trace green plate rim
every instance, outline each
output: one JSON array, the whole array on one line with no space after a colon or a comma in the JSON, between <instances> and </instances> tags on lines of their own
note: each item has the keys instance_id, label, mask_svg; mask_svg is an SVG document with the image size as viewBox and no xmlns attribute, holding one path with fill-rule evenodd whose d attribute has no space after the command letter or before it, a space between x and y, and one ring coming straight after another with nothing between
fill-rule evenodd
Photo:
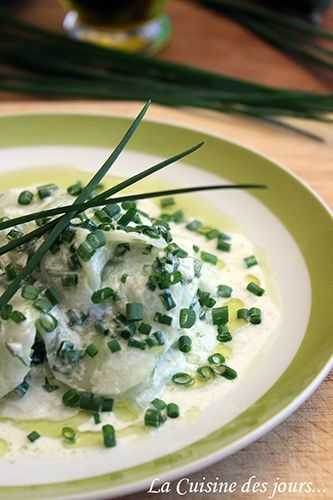
<instances>
[{"instance_id":1,"label":"green plate rim","mask_svg":"<svg viewBox=\"0 0 333 500\"><path fill-rule=\"evenodd\" d=\"M329 249L333 247L333 228L331 212L321 199L300 179L280 165L250 149L218 136L183 127L147 120L142 125L127 149L166 157L204 139L206 146L188 159L184 163L204 169L217 175L221 174L233 182L262 182L274 186L274 190L251 193L276 215L295 239L307 264L312 286L312 304L308 327L301 345L290 365L271 388L251 406L229 423L205 437L178 451L147 463L119 471L88 478L44 485L0 487L0 498L40 498L41 493L45 498L97 498L107 493L112 496L132 492L144 487L152 477L172 478L207 465L245 446L274 426L298 407L313 391L333 365L333 336L328 335L333 326L326 317L333 286L326 277L333 274L333 264ZM17 113L0 116L0 148L39 145L74 145L96 147L112 147L130 122L129 118L113 115L50 112L52 113ZM244 160L251 166L251 179L244 179ZM281 199L293 201L293 211L287 204L281 205ZM224 165L221 173L218 158L223 156ZM293 379L293 388L289 387Z\"/></svg>"}]
</instances>

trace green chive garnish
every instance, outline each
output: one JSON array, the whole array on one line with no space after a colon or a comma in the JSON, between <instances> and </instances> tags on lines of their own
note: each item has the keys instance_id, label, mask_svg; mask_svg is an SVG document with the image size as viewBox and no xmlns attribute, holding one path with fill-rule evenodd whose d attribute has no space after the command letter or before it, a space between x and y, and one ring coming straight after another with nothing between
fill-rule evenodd
<instances>
[{"instance_id":1,"label":"green chive garnish","mask_svg":"<svg viewBox=\"0 0 333 500\"><path fill-rule=\"evenodd\" d=\"M176 307L176 304L170 292L166 291L164 293L160 295L160 298L164 306L168 311Z\"/></svg>"},{"instance_id":2,"label":"green chive garnish","mask_svg":"<svg viewBox=\"0 0 333 500\"><path fill-rule=\"evenodd\" d=\"M70 427L63 427L62 430L62 435L64 439L67 443L75 443L76 437L76 433L74 429Z\"/></svg>"},{"instance_id":3,"label":"green chive garnish","mask_svg":"<svg viewBox=\"0 0 333 500\"><path fill-rule=\"evenodd\" d=\"M168 197L160 200L160 204L161 208L165 208L176 205L175 204L175 202L174 198L170 197Z\"/></svg>"},{"instance_id":4,"label":"green chive garnish","mask_svg":"<svg viewBox=\"0 0 333 500\"><path fill-rule=\"evenodd\" d=\"M165 344L165 336L163 332L161 331L155 331L153 334L154 337L157 343L157 345L159 345L161 346Z\"/></svg>"},{"instance_id":5,"label":"green chive garnish","mask_svg":"<svg viewBox=\"0 0 333 500\"><path fill-rule=\"evenodd\" d=\"M237 317L238 319L242 319L246 321L248 320L248 309L244 308L241 308L237 310Z\"/></svg>"},{"instance_id":6,"label":"green chive garnish","mask_svg":"<svg viewBox=\"0 0 333 500\"><path fill-rule=\"evenodd\" d=\"M21 312L17 310L13 310L10 316L10 318L11 320L18 324L21 323L26 320L26 316Z\"/></svg>"},{"instance_id":7,"label":"green chive garnish","mask_svg":"<svg viewBox=\"0 0 333 500\"><path fill-rule=\"evenodd\" d=\"M40 317L36 322L36 327L37 331L43 335L45 333L49 333L53 331L57 328L58 324L58 322L56 318L50 314L44 314L40 316Z\"/></svg>"},{"instance_id":8,"label":"green chive garnish","mask_svg":"<svg viewBox=\"0 0 333 500\"><path fill-rule=\"evenodd\" d=\"M201 251L200 256L201 260L205 262L210 264L215 265L217 264L218 260L217 256L212 254L205 251Z\"/></svg>"},{"instance_id":9,"label":"green chive garnish","mask_svg":"<svg viewBox=\"0 0 333 500\"><path fill-rule=\"evenodd\" d=\"M33 431L27 435L27 437L30 442L34 442L40 438L41 436L37 431Z\"/></svg>"},{"instance_id":10,"label":"green chive garnish","mask_svg":"<svg viewBox=\"0 0 333 500\"><path fill-rule=\"evenodd\" d=\"M258 264L256 257L253 255L245 258L244 259L245 264L247 268L249 268Z\"/></svg>"},{"instance_id":11,"label":"green chive garnish","mask_svg":"<svg viewBox=\"0 0 333 500\"><path fill-rule=\"evenodd\" d=\"M77 196L80 194L81 194L83 187L81 182L79 181L74 184L68 187L67 190L68 194L69 194L73 196Z\"/></svg>"},{"instance_id":12,"label":"green chive garnish","mask_svg":"<svg viewBox=\"0 0 333 500\"><path fill-rule=\"evenodd\" d=\"M22 289L21 296L27 300L33 301L33 300L37 299L38 295L40 294L40 290L37 288L31 285L25 285Z\"/></svg>"},{"instance_id":13,"label":"green chive garnish","mask_svg":"<svg viewBox=\"0 0 333 500\"><path fill-rule=\"evenodd\" d=\"M152 326L146 323L141 323L138 327L138 332L145 335L149 335L152 329Z\"/></svg>"},{"instance_id":14,"label":"green chive garnish","mask_svg":"<svg viewBox=\"0 0 333 500\"><path fill-rule=\"evenodd\" d=\"M217 290L217 295L220 297L227 298L231 297L233 289L229 286L225 285L221 284L223 285L218 285Z\"/></svg>"},{"instance_id":15,"label":"green chive garnish","mask_svg":"<svg viewBox=\"0 0 333 500\"><path fill-rule=\"evenodd\" d=\"M63 395L62 401L63 401L64 406L74 408L79 407L80 401L80 393L75 389L68 389Z\"/></svg>"},{"instance_id":16,"label":"green chive garnish","mask_svg":"<svg viewBox=\"0 0 333 500\"><path fill-rule=\"evenodd\" d=\"M253 307L254 308L250 308L248 312L248 317L251 324L260 324L261 322L261 311L259 308Z\"/></svg>"},{"instance_id":17,"label":"green chive garnish","mask_svg":"<svg viewBox=\"0 0 333 500\"><path fill-rule=\"evenodd\" d=\"M162 421L161 419L161 415L159 411L155 409L150 409L150 408L146 410L144 417L144 422L145 426L157 428L161 425Z\"/></svg>"},{"instance_id":18,"label":"green chive garnish","mask_svg":"<svg viewBox=\"0 0 333 500\"><path fill-rule=\"evenodd\" d=\"M121 350L121 346L120 343L115 339L113 339L108 342L108 346L111 352L113 353L117 352Z\"/></svg>"},{"instance_id":19,"label":"green chive garnish","mask_svg":"<svg viewBox=\"0 0 333 500\"><path fill-rule=\"evenodd\" d=\"M98 349L95 344L91 343L93 344L88 345L86 349L86 353L92 358L95 357L98 353Z\"/></svg>"},{"instance_id":20,"label":"green chive garnish","mask_svg":"<svg viewBox=\"0 0 333 500\"><path fill-rule=\"evenodd\" d=\"M44 313L47 313L52 310L53 306L48 300L48 299L41 297L42 298L37 298L33 303L34 308Z\"/></svg>"},{"instance_id":21,"label":"green chive garnish","mask_svg":"<svg viewBox=\"0 0 333 500\"><path fill-rule=\"evenodd\" d=\"M177 404L173 403L169 403L167 406L167 416L170 418L175 418L179 417L180 414L179 407Z\"/></svg>"},{"instance_id":22,"label":"green chive garnish","mask_svg":"<svg viewBox=\"0 0 333 500\"><path fill-rule=\"evenodd\" d=\"M196 320L196 315L195 311L191 308L184 308L180 310L179 323L181 328L185 329L189 329L190 328L195 324Z\"/></svg>"},{"instance_id":23,"label":"green chive garnish","mask_svg":"<svg viewBox=\"0 0 333 500\"><path fill-rule=\"evenodd\" d=\"M79 281L79 277L78 274L74 273L69 273L63 277L61 281L64 288L71 288L76 287Z\"/></svg>"},{"instance_id":24,"label":"green chive garnish","mask_svg":"<svg viewBox=\"0 0 333 500\"><path fill-rule=\"evenodd\" d=\"M221 251L228 252L231 250L231 244L223 239L219 237L217 245L217 249Z\"/></svg>"},{"instance_id":25,"label":"green chive garnish","mask_svg":"<svg viewBox=\"0 0 333 500\"><path fill-rule=\"evenodd\" d=\"M59 187L54 184L46 184L48 185L41 186L37 188L37 192L40 199L42 200L52 195L58 188Z\"/></svg>"},{"instance_id":26,"label":"green chive garnish","mask_svg":"<svg viewBox=\"0 0 333 500\"><path fill-rule=\"evenodd\" d=\"M197 232L202 226L202 222L201 222L197 220L194 220L192 221L186 225L186 228L190 231Z\"/></svg>"},{"instance_id":27,"label":"green chive garnish","mask_svg":"<svg viewBox=\"0 0 333 500\"><path fill-rule=\"evenodd\" d=\"M232 336L228 329L227 325L218 325L218 331L217 340L220 342L224 343L228 342L232 340Z\"/></svg>"},{"instance_id":28,"label":"green chive garnish","mask_svg":"<svg viewBox=\"0 0 333 500\"><path fill-rule=\"evenodd\" d=\"M178 341L178 346L179 350L185 353L187 353L191 351L192 347L192 341L190 337L188 336L183 335L182 337L181 335Z\"/></svg>"},{"instance_id":29,"label":"green chive garnish","mask_svg":"<svg viewBox=\"0 0 333 500\"><path fill-rule=\"evenodd\" d=\"M183 372L178 372L172 376L172 380L175 384L180 385L188 386L193 384L194 382L194 380L192 376L187 373Z\"/></svg>"},{"instance_id":30,"label":"green chive garnish","mask_svg":"<svg viewBox=\"0 0 333 500\"><path fill-rule=\"evenodd\" d=\"M159 324L164 324L169 326L172 324L173 318L167 315L163 314L159 312L156 312L154 316L154 321L161 323Z\"/></svg>"},{"instance_id":31,"label":"green chive garnish","mask_svg":"<svg viewBox=\"0 0 333 500\"><path fill-rule=\"evenodd\" d=\"M21 205L30 205L33 199L33 193L30 191L26 190L21 192L18 198L18 203Z\"/></svg>"},{"instance_id":32,"label":"green chive garnish","mask_svg":"<svg viewBox=\"0 0 333 500\"><path fill-rule=\"evenodd\" d=\"M156 398L150 403L156 408L154 409L156 409L160 411L164 410L167 406L167 405L163 400Z\"/></svg>"},{"instance_id":33,"label":"green chive garnish","mask_svg":"<svg viewBox=\"0 0 333 500\"><path fill-rule=\"evenodd\" d=\"M97 249L102 247L106 245L106 240L104 232L100 230L96 230L88 235L86 240L88 244L92 248L96 250Z\"/></svg>"},{"instance_id":34,"label":"green chive garnish","mask_svg":"<svg viewBox=\"0 0 333 500\"><path fill-rule=\"evenodd\" d=\"M229 320L229 313L228 306L221 306L223 307L214 308L212 311L212 318L213 324L217 325L226 324Z\"/></svg>"},{"instance_id":35,"label":"green chive garnish","mask_svg":"<svg viewBox=\"0 0 333 500\"><path fill-rule=\"evenodd\" d=\"M262 296L265 292L266 291L255 283L254 282L250 282L246 287L248 291L257 296Z\"/></svg>"},{"instance_id":36,"label":"green chive garnish","mask_svg":"<svg viewBox=\"0 0 333 500\"><path fill-rule=\"evenodd\" d=\"M224 366L225 369L223 373L220 374L225 378L229 380L233 380L234 379L238 376L236 371L230 367L228 366Z\"/></svg>"},{"instance_id":37,"label":"green chive garnish","mask_svg":"<svg viewBox=\"0 0 333 500\"><path fill-rule=\"evenodd\" d=\"M145 350L146 346L145 342L136 339L130 338L128 340L128 346L131 347L143 350Z\"/></svg>"},{"instance_id":38,"label":"green chive garnish","mask_svg":"<svg viewBox=\"0 0 333 500\"><path fill-rule=\"evenodd\" d=\"M115 298L115 293L113 289L109 287L105 287L105 288L98 290L92 294L92 295L91 299L94 304L99 304L104 303L108 301L116 299Z\"/></svg>"},{"instance_id":39,"label":"green chive garnish","mask_svg":"<svg viewBox=\"0 0 333 500\"><path fill-rule=\"evenodd\" d=\"M220 353L214 353L208 357L208 362L213 365L222 365L225 361L225 357Z\"/></svg>"},{"instance_id":40,"label":"green chive garnish","mask_svg":"<svg viewBox=\"0 0 333 500\"><path fill-rule=\"evenodd\" d=\"M139 321L143 319L144 315L144 309L143 304L139 303L127 303L126 306L126 317L128 321Z\"/></svg>"},{"instance_id":41,"label":"green chive garnish","mask_svg":"<svg viewBox=\"0 0 333 500\"><path fill-rule=\"evenodd\" d=\"M102 431L104 446L107 448L114 447L116 446L116 437L115 430L113 426L109 424L107 424L102 426Z\"/></svg>"},{"instance_id":42,"label":"green chive garnish","mask_svg":"<svg viewBox=\"0 0 333 500\"><path fill-rule=\"evenodd\" d=\"M61 296L59 292L56 288L52 287L49 287L45 292L45 296L49 301L54 306L60 303L61 301Z\"/></svg>"},{"instance_id":43,"label":"green chive garnish","mask_svg":"<svg viewBox=\"0 0 333 500\"><path fill-rule=\"evenodd\" d=\"M202 366L197 369L197 373L200 378L205 381L206 381L210 380L214 378L214 373L213 369L209 366Z\"/></svg>"},{"instance_id":44,"label":"green chive garnish","mask_svg":"<svg viewBox=\"0 0 333 500\"><path fill-rule=\"evenodd\" d=\"M83 261L88 262L93 257L96 252L95 248L94 248L90 245L88 241L83 241L79 246L77 251L78 255Z\"/></svg>"}]
</instances>

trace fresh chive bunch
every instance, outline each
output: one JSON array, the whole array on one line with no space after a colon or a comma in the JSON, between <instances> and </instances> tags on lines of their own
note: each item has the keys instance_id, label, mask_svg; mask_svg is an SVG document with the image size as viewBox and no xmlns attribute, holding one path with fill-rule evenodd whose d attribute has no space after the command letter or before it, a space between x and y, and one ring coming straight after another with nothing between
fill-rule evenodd
<instances>
[{"instance_id":1,"label":"fresh chive bunch","mask_svg":"<svg viewBox=\"0 0 333 500\"><path fill-rule=\"evenodd\" d=\"M119 197L112 197L117 193L175 162L185 157L199 149L204 143L198 144L127 179L101 193L91 197L97 188L135 132L142 120L150 104L149 100L140 112L110 156L85 187L82 187L77 191L78 195L72 205L36 212L12 219L0 221L0 231L6 229L15 227L31 221L45 221L40 226L26 234L20 232L6 244L0 247L0 256L19 248L30 242L43 237L43 241L27 262L26 266L22 269L9 264L5 270L10 282L8 287L0 298L0 310L1 314L7 313L7 309L13 307L8 303L29 277L38 267L44 256L51 250L60 237L67 239L71 237L71 225L76 217L84 217L84 211L91 207L105 206L104 210L115 208L118 202L127 203L135 200L162 196L215 189L238 189L261 188L267 187L259 184L249 184L202 186L169 190ZM103 231L99 231L89 236L89 241L81 244L79 250L81 259L88 260L91 256L86 252L98 248L104 244L104 238ZM49 313L49 308L45 309L46 302L52 304L55 299L53 295L49 295L38 308L45 314L43 329L55 328L54 322L50 324L52 317ZM18 203L23 205L30 204L32 200L31 193L26 191L19 195ZM54 185L50 184L39 189L39 197L50 196L54 190ZM11 318L18 322L26 319L10 309ZM39 292L25 286L22 293L31 295ZM126 225L124 218L129 216L133 209L129 208L122 217L122 224ZM73 286L64 278L63 286ZM53 216L63 214L56 218L49 220L49 216ZM101 300L100 294L92 300ZM36 297L36 301L40 304L41 300ZM167 296L162 299L168 301Z\"/></svg>"},{"instance_id":2,"label":"fresh chive bunch","mask_svg":"<svg viewBox=\"0 0 333 500\"><path fill-rule=\"evenodd\" d=\"M247 0L199 0L204 4L212 7L218 10L224 15L228 16L234 21L239 23L267 42L290 55L294 56L304 63L331 71L333 70L333 50L321 45L317 42L326 41L333 42L333 33L327 31L322 29L318 26L303 20L254 3Z\"/></svg>"},{"instance_id":3,"label":"fresh chive bunch","mask_svg":"<svg viewBox=\"0 0 333 500\"><path fill-rule=\"evenodd\" d=\"M145 100L150 99L160 104L172 106L191 106L251 117L294 131L315 139L321 139L317 136L281 121L279 117L293 117L321 121L327 121L326 114L333 110L333 96L310 92L286 90L261 85L184 65L148 58L142 55L125 53L114 49L109 49L88 43L69 39L64 35L38 28L18 20L2 9L0 13L0 90L51 97L68 97L125 100Z\"/></svg>"}]
</instances>

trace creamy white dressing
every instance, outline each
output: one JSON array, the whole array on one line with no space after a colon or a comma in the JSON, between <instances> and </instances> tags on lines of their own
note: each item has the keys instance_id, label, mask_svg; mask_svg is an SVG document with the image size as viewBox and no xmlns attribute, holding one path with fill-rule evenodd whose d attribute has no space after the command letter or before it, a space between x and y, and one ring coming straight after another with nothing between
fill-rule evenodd
<instances>
[{"instance_id":1,"label":"creamy white dressing","mask_svg":"<svg viewBox=\"0 0 333 500\"><path fill-rule=\"evenodd\" d=\"M91 392L130 402L140 409L129 418L116 412L101 412L101 423L97 424L88 416L77 424L78 431L100 433L103 425L109 422L118 432L132 425L143 425L144 411L155 397L179 404L181 416L186 418L193 410L200 411L230 389L233 382L219 376L209 383L197 383L191 388L183 388L170 382L172 375L178 372L186 372L194 376L198 367L208 364L207 357L216 351L225 355L227 365L236 370L240 379L278 326L280 313L272 298L265 273L260 263L248 269L244 263L244 258L257 253L254 246L242 233L229 231L231 252L217 251L215 239L210 240L186 228L186 223L170 222L170 232L174 243L187 252L187 257L178 259L177 269L182 275L182 282L170 287L176 306L167 312L159 298L163 290L151 290L146 286L153 263L157 257L163 258L167 244L163 237L154 239L144 234L117 229L105 232L106 245L99 249L89 261L83 262L79 272L79 285L73 289L64 289L61 284L63 276L68 272L68 248L62 245L58 253L48 255L43 262L36 282L41 286L61 288L63 300L50 311L58 323L57 329L44 335L48 364L30 370L30 358L35 336L35 323L41 313L18 293L13 302L14 307L24 313L26 320L18 324L8 321L1 321L0 338L0 398L0 416L7 420L0 422L0 437L10 443L9 455L13 457L19 453L61 456L84 451L84 448L64 447L61 439L43 436L34 443L27 442L27 433L14 423L22 420L45 419L50 421L65 420L77 414L78 409L65 407L62 402L62 395L67 388ZM152 325L152 332L163 329L165 342L150 349L131 348L123 338L117 337L122 350L112 354L108 347L109 336L104 337L94 329L95 322L102 320L110 330L110 335L118 336L116 316L124 313L125 303L142 303L144 307L144 322ZM194 307L199 317L199 306L196 300L198 288L211 294L216 300L216 307L228 305L232 341L223 344L217 341L217 328L212 323L210 309L202 320L198 319L190 329L180 329L179 324L180 309ZM27 207L18 206L17 199L21 190L12 189L0 196L0 217L14 217L33 211L70 203L74 198L60 190L44 201L37 201ZM77 365L65 364L59 360L59 347L68 341L81 352L92 343L99 349L95 357L84 356ZM255 325L236 319L236 311L240 308L260 307L262 313L262 323ZM110 287L121 297L118 301L94 305L91 301L92 293L104 287ZM153 218L159 216L161 210L155 203L146 200L138 203L136 207ZM200 260L200 251L205 251L218 256L217 266L203 262L199 276L196 263ZM69 325L67 314L69 308L88 315L83 324ZM181 335L189 335L192 341L192 351L185 354L178 349L178 340ZM30 388L21 399L13 391L28 375ZM249 292L246 287L251 280L265 289L265 294L259 297ZM233 289L231 298L217 297L217 287L222 284L229 285ZM48 374L60 388L53 392L46 392L42 384ZM85 240L90 231L85 228L77 228L74 242L77 246ZM156 311L172 317L172 326L162 325L154 319ZM120 259L115 255L119 244L128 244L131 248ZM24 263L22 254L14 251L10 261ZM33 222L19 228L27 232L37 227ZM152 221L141 214L142 223L151 227ZM6 231L0 231L1 244L6 244ZM5 290L5 279L0 283L1 291ZM169 419L165 425L172 425L176 420ZM7 257L1 262L3 266L9 262ZM125 283L122 279L124 274L128 275ZM148 245L152 247L150 252L145 251Z\"/></svg>"}]
</instances>

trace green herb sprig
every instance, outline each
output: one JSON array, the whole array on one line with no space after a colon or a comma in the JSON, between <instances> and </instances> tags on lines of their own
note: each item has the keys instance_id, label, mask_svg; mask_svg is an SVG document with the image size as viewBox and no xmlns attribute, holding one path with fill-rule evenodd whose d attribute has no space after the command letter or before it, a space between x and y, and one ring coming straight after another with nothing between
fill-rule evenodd
<instances>
[{"instance_id":1,"label":"green herb sprig","mask_svg":"<svg viewBox=\"0 0 333 500\"><path fill-rule=\"evenodd\" d=\"M0 298L0 311L6 306L21 286L24 281L39 265L42 259L59 237L71 223L72 219L88 208L128 201L170 195L181 194L198 191L217 189L238 189L265 188L265 185L257 184L216 185L174 189L110 198L112 196L171 164L198 150L204 143L200 143L157 164L121 182L115 186L90 199L91 195L117 159L139 126L150 104L147 102L110 156L79 194L72 205L36 212L0 223L0 230L35 220L59 214L63 215L28 233L11 241L0 248L0 256L28 242L45 235L45 240L28 261L24 269L16 275Z\"/></svg>"},{"instance_id":2,"label":"green herb sprig","mask_svg":"<svg viewBox=\"0 0 333 500\"><path fill-rule=\"evenodd\" d=\"M322 140L318 136L287 123L279 118L286 116L319 121L326 120L326 114L333 110L333 96L310 92L285 90L254 83L187 66L111 49L69 39L64 35L44 30L23 22L11 16L6 11L0 11L0 54L2 65L0 63L0 91L11 91L28 94L58 97L68 96L72 97L123 100L146 100L150 98L155 102L171 106L191 106L251 117L288 130L299 133L316 140ZM46 59L39 54L49 54Z\"/></svg>"}]
</instances>

